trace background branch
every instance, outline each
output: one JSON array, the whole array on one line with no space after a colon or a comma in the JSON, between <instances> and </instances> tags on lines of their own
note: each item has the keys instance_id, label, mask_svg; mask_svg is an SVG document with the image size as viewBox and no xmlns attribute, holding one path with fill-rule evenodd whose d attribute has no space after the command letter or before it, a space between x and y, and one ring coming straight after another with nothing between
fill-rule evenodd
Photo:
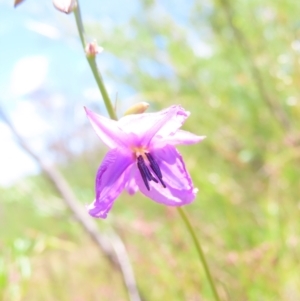
<instances>
[{"instance_id":1,"label":"background branch","mask_svg":"<svg viewBox=\"0 0 300 301\"><path fill-rule=\"evenodd\" d=\"M32 150L25 140L18 132L0 105L0 116L9 128L15 139L21 148L34 159L44 173L47 178L54 186L56 190L60 195L65 204L71 211L76 220L78 221L84 232L88 234L97 246L104 254L113 267L119 270L122 274L124 283L127 289L129 297L131 301L141 301L140 293L137 287L134 275L125 246L120 237L115 232L111 235L100 233L95 221L86 214L86 210L77 200L71 188L61 173L53 166L48 164Z\"/></svg>"},{"instance_id":2,"label":"background branch","mask_svg":"<svg viewBox=\"0 0 300 301\"><path fill-rule=\"evenodd\" d=\"M285 132L291 129L291 126L289 118L286 113L281 107L277 100L267 91L262 75L254 60L254 56L252 51L250 45L239 28L233 23L234 15L231 5L229 0L220 0L221 5L224 10L228 24L232 31L236 41L243 54L249 65L252 77L257 87L259 93L262 99L265 103L271 113Z\"/></svg>"}]
</instances>

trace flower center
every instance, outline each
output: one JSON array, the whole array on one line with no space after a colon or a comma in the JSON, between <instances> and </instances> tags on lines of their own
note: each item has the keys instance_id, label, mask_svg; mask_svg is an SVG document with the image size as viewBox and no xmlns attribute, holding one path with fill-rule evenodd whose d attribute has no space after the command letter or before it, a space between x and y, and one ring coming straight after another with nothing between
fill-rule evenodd
<instances>
[{"instance_id":1,"label":"flower center","mask_svg":"<svg viewBox=\"0 0 300 301\"><path fill-rule=\"evenodd\" d=\"M149 181L155 181L153 182L158 183L160 182L163 187L166 188L166 186L164 182L163 183L162 174L160 168L158 164L150 153L146 152L145 152L141 154L137 152L137 165L148 192L150 189Z\"/></svg>"}]
</instances>

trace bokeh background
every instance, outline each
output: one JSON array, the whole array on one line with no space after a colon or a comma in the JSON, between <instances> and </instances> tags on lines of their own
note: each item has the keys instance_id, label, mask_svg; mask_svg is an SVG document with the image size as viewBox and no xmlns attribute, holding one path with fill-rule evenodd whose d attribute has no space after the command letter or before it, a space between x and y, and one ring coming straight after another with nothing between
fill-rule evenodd
<instances>
[{"instance_id":1,"label":"bokeh background","mask_svg":"<svg viewBox=\"0 0 300 301\"><path fill-rule=\"evenodd\" d=\"M222 300L281 300L300 301L300 196L300 93L300 2L292 0L238 0L197 0L129 1L104 0L100 1L81 1L82 14L88 40L96 39L105 50L97 59L111 98L115 101L119 117L131 105L139 101L148 101L152 112L179 103L192 113L183 129L208 137L200 145L179 147L195 184L200 190L194 203L186 207L203 247ZM93 201L94 175L106 151L88 123L83 110L84 105L106 116L105 109L81 47L73 15L64 15L53 8L51 1L26 0L14 10L13 1L1 0L0 5L0 107L26 142L45 161L56 166L64 175L81 203L85 205ZM0 118L0 300L126 300L127 294L119 272L113 268L73 217L61 198L39 167L17 144L9 126ZM212 300L211 292L189 236L175 208L163 207L138 194L133 198L124 193L116 202L107 220L98 220L97 224L101 232L116 231L126 245L140 290L146 300Z\"/></svg>"}]
</instances>

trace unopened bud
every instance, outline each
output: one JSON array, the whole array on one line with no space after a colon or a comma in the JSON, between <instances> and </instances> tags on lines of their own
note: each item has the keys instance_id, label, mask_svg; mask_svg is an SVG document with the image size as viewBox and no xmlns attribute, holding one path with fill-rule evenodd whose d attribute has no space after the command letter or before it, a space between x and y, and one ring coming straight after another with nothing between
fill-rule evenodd
<instances>
[{"instance_id":1,"label":"unopened bud","mask_svg":"<svg viewBox=\"0 0 300 301\"><path fill-rule=\"evenodd\" d=\"M148 109L149 105L149 104L145 102L142 102L138 103L130 107L124 114L124 116L134 114L139 114L143 113Z\"/></svg>"},{"instance_id":2,"label":"unopened bud","mask_svg":"<svg viewBox=\"0 0 300 301\"><path fill-rule=\"evenodd\" d=\"M92 42L87 44L85 48L86 55L89 57L95 57L97 54L102 52L103 50L103 48L99 46L98 46L96 41L94 41Z\"/></svg>"},{"instance_id":3,"label":"unopened bud","mask_svg":"<svg viewBox=\"0 0 300 301\"><path fill-rule=\"evenodd\" d=\"M76 0L53 0L53 4L56 9L67 14L71 13L77 7L77 3Z\"/></svg>"},{"instance_id":4,"label":"unopened bud","mask_svg":"<svg viewBox=\"0 0 300 301\"><path fill-rule=\"evenodd\" d=\"M15 0L14 3L14 7L18 6L18 5L24 1L25 0Z\"/></svg>"}]
</instances>

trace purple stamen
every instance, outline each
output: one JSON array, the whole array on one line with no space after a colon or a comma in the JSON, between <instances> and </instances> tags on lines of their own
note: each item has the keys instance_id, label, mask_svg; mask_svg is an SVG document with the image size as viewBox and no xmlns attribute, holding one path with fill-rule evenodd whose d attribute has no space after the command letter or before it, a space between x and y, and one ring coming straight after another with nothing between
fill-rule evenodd
<instances>
[{"instance_id":1,"label":"purple stamen","mask_svg":"<svg viewBox=\"0 0 300 301\"><path fill-rule=\"evenodd\" d=\"M154 178L149 169L144 162L145 166L145 172L146 176L149 181L153 180L154 182L158 183L158 180L155 178Z\"/></svg>"},{"instance_id":2,"label":"purple stamen","mask_svg":"<svg viewBox=\"0 0 300 301\"><path fill-rule=\"evenodd\" d=\"M162 179L162 174L159 166L153 157L150 153L145 153L150 164L150 166L155 175L156 175L164 188L166 188L166 186Z\"/></svg>"},{"instance_id":3,"label":"purple stamen","mask_svg":"<svg viewBox=\"0 0 300 301\"><path fill-rule=\"evenodd\" d=\"M141 155L137 157L137 165L143 180L146 187L148 191L150 191L149 182L148 184L149 178L148 180L147 172L145 171L147 167L142 156ZM148 171L149 173L149 170Z\"/></svg>"},{"instance_id":4,"label":"purple stamen","mask_svg":"<svg viewBox=\"0 0 300 301\"><path fill-rule=\"evenodd\" d=\"M158 177L158 178L162 178L162 174L158 164L157 163L154 159L152 155L149 153L145 153L149 161L150 165L150 166L154 172Z\"/></svg>"},{"instance_id":5,"label":"purple stamen","mask_svg":"<svg viewBox=\"0 0 300 301\"><path fill-rule=\"evenodd\" d=\"M137 165L141 174L143 180L147 189L150 190L149 182L152 181L159 183L159 182L151 173L144 160L142 156L141 155L137 157Z\"/></svg>"}]
</instances>

